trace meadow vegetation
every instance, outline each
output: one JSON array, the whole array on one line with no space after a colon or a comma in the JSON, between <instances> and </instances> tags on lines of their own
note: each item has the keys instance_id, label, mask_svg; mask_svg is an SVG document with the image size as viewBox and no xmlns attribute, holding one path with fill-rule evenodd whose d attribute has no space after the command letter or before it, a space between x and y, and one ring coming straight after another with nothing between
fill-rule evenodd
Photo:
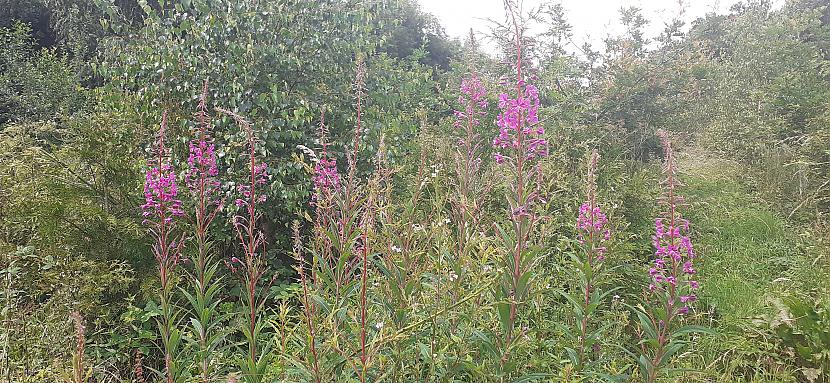
<instances>
[{"instance_id":1,"label":"meadow vegetation","mask_svg":"<svg viewBox=\"0 0 830 383\"><path fill-rule=\"evenodd\" d=\"M369 1L347 0L0 0L0 382L318 382L830 382L830 6L821 0L743 1L724 14L710 13L688 25L675 18L656 36L646 36L647 21L637 7L620 9L621 34L605 38L603 46L576 45L564 8L554 1L533 9L505 0L505 17L461 40L448 38L438 21L411 0Z\"/></svg>"}]
</instances>

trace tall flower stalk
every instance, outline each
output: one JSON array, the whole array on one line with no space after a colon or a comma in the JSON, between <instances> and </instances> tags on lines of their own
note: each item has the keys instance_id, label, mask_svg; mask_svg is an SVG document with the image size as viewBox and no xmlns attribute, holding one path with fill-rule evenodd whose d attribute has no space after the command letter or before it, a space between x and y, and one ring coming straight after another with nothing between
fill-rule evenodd
<instances>
[{"instance_id":1,"label":"tall flower stalk","mask_svg":"<svg viewBox=\"0 0 830 383\"><path fill-rule=\"evenodd\" d=\"M356 172L362 132L362 118L366 69L364 60L359 56L356 65L354 87L356 103L356 122L353 133L353 146L347 153L348 170L344 178L337 171L336 160L329 155L326 140L326 129L322 117L320 136L323 143L323 152L314 169L315 202L316 218L314 231L316 251L320 262L317 266L326 268L331 278L327 286L333 290L334 300L339 303L344 296L346 285L350 283L353 274L359 267L361 262L354 262L348 257L360 249L353 245L359 242L360 232L360 211L364 202L363 195Z\"/></svg>"},{"instance_id":2,"label":"tall flower stalk","mask_svg":"<svg viewBox=\"0 0 830 383\"><path fill-rule=\"evenodd\" d=\"M459 133L458 143L455 154L455 168L458 192L454 201L455 208L455 221L457 228L457 252L459 256L466 254L469 237L479 222L481 206L483 202L483 198L486 194L487 184L481 181L480 171L482 162L481 156L483 143L481 137L477 132L481 124L481 119L487 115L488 102L486 98L486 90L481 80L470 62L470 73L462 79L460 87L461 94L458 99L460 110L454 111L455 119L453 126ZM470 42L470 50L475 51L475 41L471 33Z\"/></svg>"},{"instance_id":3,"label":"tall flower stalk","mask_svg":"<svg viewBox=\"0 0 830 383\"><path fill-rule=\"evenodd\" d=\"M336 165L336 159L329 155L328 130L325 123L325 113L323 110L320 117L318 136L321 146L319 157L309 150L316 161L312 174L313 192L311 204L315 211L313 230L313 240L310 247L312 257L308 262L303 253L304 246L301 241L299 222L295 221L293 226L295 267L299 276L302 289L301 301L307 334L308 354L302 361L314 382L319 383L324 379L321 363L326 350L318 349L318 343L324 343L318 333L318 325L324 332L325 324L318 323L320 310L312 297L329 287L332 291L340 291L336 286L340 278L326 272L339 269L333 259L335 253L333 241L327 234L335 234L330 229L330 225L343 226L338 224L335 207L340 198L341 178ZM334 278L324 278L328 275Z\"/></svg>"},{"instance_id":4,"label":"tall flower stalk","mask_svg":"<svg viewBox=\"0 0 830 383\"><path fill-rule=\"evenodd\" d=\"M329 155L328 130L325 124L325 113L321 112L319 128L318 134L321 147L320 155L314 168L314 172L312 178L314 190L314 194L312 197L312 204L319 208L328 208L333 194L340 189L341 179L337 169L337 160Z\"/></svg>"},{"instance_id":5,"label":"tall flower stalk","mask_svg":"<svg viewBox=\"0 0 830 383\"><path fill-rule=\"evenodd\" d=\"M220 318L217 307L220 302L217 296L221 287L220 280L215 277L219 264L213 256L211 244L208 237L209 228L221 207L222 201L218 194L219 187L217 161L213 139L211 135L211 122L207 110L208 80L204 84L201 98L195 116L198 124L195 136L189 143L188 169L185 174L185 179L194 204L196 255L191 276L193 292L183 291L191 306L192 316L190 321L195 338L196 353L194 359L198 373L198 378L201 383L207 383L211 381L214 374L213 356L221 341L221 335L217 330Z\"/></svg>"},{"instance_id":6,"label":"tall flower stalk","mask_svg":"<svg viewBox=\"0 0 830 383\"><path fill-rule=\"evenodd\" d=\"M375 222L372 210L374 203L373 185L368 185L369 191L364 198L358 196L356 188L357 186L356 171L362 131L363 100L366 95L365 85L366 75L365 61L361 55L357 61L354 87L356 102L356 124L354 134L354 148L349 160L349 179L346 187L348 204L347 209L342 212L355 217L358 224L359 239L356 244L355 249L359 255L360 269L360 311L359 326L360 330L359 359L360 364L359 377L361 383L365 383L370 359L370 355L367 349L367 310L368 306L367 293L368 272L369 266L368 260L370 250L369 235ZM359 205L362 201L364 205L362 210Z\"/></svg>"},{"instance_id":7,"label":"tall flower stalk","mask_svg":"<svg viewBox=\"0 0 830 383\"><path fill-rule=\"evenodd\" d=\"M295 267L300 279L302 290L301 302L303 310L303 315L306 320L310 358L310 362L313 381L316 383L320 383L322 378L320 371L320 366L319 355L317 351L317 336L315 319L316 311L311 298L311 282L307 276L306 271L307 265L302 252L303 247L300 235L300 227L298 221L294 221L292 225L292 231L294 243L293 249L293 253L296 263Z\"/></svg>"},{"instance_id":8,"label":"tall flower stalk","mask_svg":"<svg viewBox=\"0 0 830 383\"><path fill-rule=\"evenodd\" d=\"M545 132L538 119L539 98L537 88L526 81L523 73L522 42L522 28L517 11L511 2L505 1L515 29L516 60L515 65L515 95L511 97L507 92L500 94L498 106L501 110L497 119L499 133L493 140L493 146L497 151L494 155L496 162L508 168L511 174L507 196L512 231L508 232L500 227L497 228L503 239L507 252L502 262L502 278L497 294L498 316L502 327L500 363L503 367L508 360L513 345L518 335L516 330L520 307L529 297L533 275L533 268L538 259L538 249L530 246L531 236L539 219L533 210L540 197L533 186L538 186L539 178L534 176L535 171L534 162L547 154L547 142L543 137Z\"/></svg>"},{"instance_id":9,"label":"tall flower stalk","mask_svg":"<svg viewBox=\"0 0 830 383\"><path fill-rule=\"evenodd\" d=\"M592 330L591 318L601 306L603 300L613 289L605 292L601 291L600 285L605 257L607 250L606 243L610 238L610 231L608 227L608 221L597 201L597 195L596 174L599 157L597 150L593 150L590 156L586 180L586 199L579 209L576 222L577 238L581 250L571 256L579 278L581 294L578 298L566 293L562 293L570 303L576 318L578 329L575 349L567 348L568 353L577 369L583 369L590 359L590 353L598 348L601 335L601 330Z\"/></svg>"},{"instance_id":10,"label":"tall flower stalk","mask_svg":"<svg viewBox=\"0 0 830 383\"><path fill-rule=\"evenodd\" d=\"M361 382L371 381L371 369L375 348L370 330L369 280L376 211L374 207L377 184L374 180L362 186L356 171L362 131L362 119L366 68L362 58L358 56L355 85L357 115L352 147L347 150L348 172L343 178L338 172L335 160L329 153L326 139L327 131L323 117L320 122L320 140L322 147L319 157L309 149L303 147L317 160L312 173L314 191L312 202L315 212L312 237L308 249L311 260L307 261L300 254L299 244L295 249L298 273L303 290L302 302L309 342L309 355L302 360L304 375L314 381L323 381L333 374L344 374L340 370L344 364L352 368L355 379ZM339 360L338 365L330 365L332 358ZM324 304L318 303L324 298Z\"/></svg>"},{"instance_id":11,"label":"tall flower stalk","mask_svg":"<svg viewBox=\"0 0 830 383\"><path fill-rule=\"evenodd\" d=\"M154 157L149 160L145 177L144 190L145 202L142 206L144 222L149 227L148 231L155 241L152 248L157 263L161 286L159 295L162 314L158 322L163 349L165 370L164 377L167 383L177 382L181 371L176 357L181 338L181 331L176 327L177 315L172 299L172 290L174 286L175 270L180 261L183 238L182 234L177 234L176 219L183 215L181 200L178 199L178 188L176 174L171 163L170 150L165 145L165 133L169 117L165 110L156 140L154 150Z\"/></svg>"},{"instance_id":12,"label":"tall flower stalk","mask_svg":"<svg viewBox=\"0 0 830 383\"><path fill-rule=\"evenodd\" d=\"M321 147L319 156L313 156L316 160L312 175L313 191L311 204L315 212L314 226L313 227L315 243L314 247L318 254L314 261L319 263L311 263L309 268L311 273L310 278L316 285L319 281L316 274L318 267L325 266L332 267L335 271L333 280L334 290L339 295L340 285L346 278L342 267L334 267L336 263L332 240L325 233L333 224L338 226L337 237L341 242L344 238L343 223L338 219L343 217L336 207L343 203L341 183L341 176L338 171L336 159L329 154L328 129L325 123L325 112L323 111L320 118L318 137Z\"/></svg>"},{"instance_id":13,"label":"tall flower stalk","mask_svg":"<svg viewBox=\"0 0 830 383\"><path fill-rule=\"evenodd\" d=\"M455 255L443 254L437 257L439 269L447 269L445 281L441 280L441 274L436 275L436 307L459 300L465 285L471 281L463 271L477 268L476 258L473 254L476 244L483 237L477 235L481 230L482 210L492 185L482 172L482 158L486 141L479 133L482 121L487 117L488 102L486 88L476 69L475 60L477 50L474 36L471 31L467 45L467 72L461 80L453 125L454 136L457 140L453 153L455 190L447 195L452 208L449 215L455 234ZM459 331L459 319L455 317L448 317L447 334L432 334L430 343L433 351L453 344L441 345L446 336L456 336ZM433 332L438 332L441 327L440 322L432 321ZM441 266L446 257L446 268ZM430 367L434 369L436 364L434 360ZM417 198L418 194L417 190L413 197ZM411 253L406 245L406 253ZM409 300L399 300L404 304ZM398 286L407 286L403 282ZM412 267L407 263L407 269Z\"/></svg>"},{"instance_id":14,"label":"tall flower stalk","mask_svg":"<svg viewBox=\"0 0 830 383\"><path fill-rule=\"evenodd\" d=\"M643 333L642 353L638 361L644 380L648 383L655 382L675 354L688 343L682 337L688 333L708 330L697 326L681 326L684 316L688 314L692 303L696 301L695 291L699 288L699 283L694 278L696 271L693 266L696 255L689 236L689 221L683 218L679 210L684 204L684 198L678 195L677 190L681 184L677 176L676 162L670 138L667 132L660 130L658 134L662 142L665 158L663 167L664 179L662 183L664 194L658 201L665 209L655 221L655 233L653 240L655 259L649 270L651 282L648 288L646 307L637 311Z\"/></svg>"},{"instance_id":15,"label":"tall flower stalk","mask_svg":"<svg viewBox=\"0 0 830 383\"><path fill-rule=\"evenodd\" d=\"M247 138L249 178L247 184L240 184L237 189L241 196L234 201L241 213L234 216L232 223L243 252L243 258L232 257L228 264L231 270L239 276L243 284L242 302L247 311L243 317L243 333L246 339L248 350L246 358L242 366L243 378L248 382L262 382L269 359L268 349L258 349L260 335L266 323L260 320L260 314L267 299L267 292L270 286L261 286L267 269L267 264L264 257L266 243L263 232L256 226L261 216L257 206L265 201L266 196L257 190L267 182L267 164L258 162L256 154L256 140L251 125L242 117L225 109L217 108L216 110L233 118L243 129Z\"/></svg>"},{"instance_id":16,"label":"tall flower stalk","mask_svg":"<svg viewBox=\"0 0 830 383\"><path fill-rule=\"evenodd\" d=\"M366 383L366 376L370 360L370 356L367 352L367 309L368 307L367 294L368 270L369 266L368 261L370 249L369 236L371 230L374 224L373 213L367 209L363 213L360 223L360 246L359 250L361 265L361 270L360 309L360 361L361 365L360 374L360 379L361 383ZM371 196L367 202L367 207L372 206L373 202Z\"/></svg>"}]
</instances>

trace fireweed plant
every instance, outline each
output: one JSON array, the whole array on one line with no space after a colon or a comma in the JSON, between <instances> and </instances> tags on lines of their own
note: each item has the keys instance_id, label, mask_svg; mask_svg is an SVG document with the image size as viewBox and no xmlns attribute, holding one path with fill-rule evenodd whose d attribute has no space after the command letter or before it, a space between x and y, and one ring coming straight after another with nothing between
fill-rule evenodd
<instances>
[{"instance_id":1,"label":"fireweed plant","mask_svg":"<svg viewBox=\"0 0 830 383\"><path fill-rule=\"evenodd\" d=\"M448 299L446 283L460 279L454 265L441 262L452 258L444 256L454 250L448 218L433 222L428 218L421 220L422 209L431 209L420 204L422 193L434 178L426 168L427 156L422 157L413 194L399 205L392 203L391 175L382 134L379 139L375 171L364 181L355 175L354 166L360 146L362 120L359 112L354 137L359 146L350 147L347 154L348 168L344 174L339 173L325 138L327 130L321 119L319 155L307 148L301 148L315 163L306 167L312 174L314 193L312 200L314 217L308 217L312 227L305 245L295 237L295 252L301 295L303 336L296 338L300 351L293 361L296 368L289 372L291 381L330 381L333 375L344 381L426 381L440 375L444 364L439 356L452 343L470 354L469 348L445 335L447 318L454 318L456 308L481 295L491 284L485 283L475 292L456 300ZM356 103L358 113L363 107L363 96L359 91ZM359 64L356 89L360 90L362 69ZM440 231L444 234L442 243L432 234Z\"/></svg>"},{"instance_id":2,"label":"fireweed plant","mask_svg":"<svg viewBox=\"0 0 830 383\"><path fill-rule=\"evenodd\" d=\"M262 382L270 359L270 354L268 346L259 347L261 335L266 323L261 317L272 280L268 281L262 280L267 270L267 264L264 258L266 244L263 232L256 226L262 215L257 206L265 201L266 195L257 191L267 182L267 164L257 162L257 141L251 126L243 117L225 109L215 108L218 112L230 116L245 132L247 140L247 149L248 177L247 183L240 184L237 188L239 195L234 202L240 212L232 217L232 224L243 252L242 258L234 257L226 261L230 270L239 277L242 284L242 304L245 309L242 322L242 332L247 342L247 353L240 365L243 381L248 382Z\"/></svg>"},{"instance_id":3,"label":"fireweed plant","mask_svg":"<svg viewBox=\"0 0 830 383\"><path fill-rule=\"evenodd\" d=\"M524 373L520 381L550 376L547 365L522 358L533 351L531 327L536 268L543 254L537 243L542 219L539 160L547 155L547 143L538 117L539 91L523 77L521 24L514 15L516 39L515 84L499 96L498 136L493 139L495 161L507 175L508 216L495 226L495 239L485 233L481 209L490 186L481 171L483 146L477 133L487 107L484 84L473 69L461 80L451 148L440 153L425 131L419 167L408 196L395 203L391 185L393 171L386 158L383 134L379 134L377 168L365 180L357 175L358 154L364 149L363 124L365 68L361 60L356 67L354 144L346 144L347 166L342 174L330 143L324 115L320 116L318 152L301 147L315 162L307 167L314 187L306 234L298 221L293 227L299 313L294 317L281 314L275 332L281 348L272 350L265 342L265 308L270 281L266 281L265 240L259 228L267 167L257 159L258 141L245 118L217 107L215 111L233 118L246 136L246 152L238 157L248 180L235 188L238 196L229 207L236 208L232 223L242 251L225 263L241 282L240 307L242 346L238 379L247 382L262 382L272 361L279 357L282 380L322 383L335 379L354 381L503 381ZM183 213L169 149L165 147L166 113L146 173L144 215L156 244L153 248L160 269L162 314L158 320L163 346L166 381L215 381L223 367L221 360L224 316L219 314L221 281L209 234L210 224L223 208L205 84L197 112L184 179L193 201L194 252L190 287L181 290L191 307L189 339L193 364L183 368L178 348L182 335L171 292L181 254L183 238L176 225ZM665 211L657 220L654 240L656 259L649 272L652 280L645 303L635 308L643 338L639 359L643 380L650 383L662 376L672 356L688 343L684 336L701 328L681 325L696 297L694 254L688 235L688 224L677 211L683 200L676 193L678 182L669 136L662 135L666 156L663 204ZM588 165L585 199L576 218L578 251L570 255L577 288L564 292L575 326L563 329L571 342L565 348L579 379L602 378L600 345L606 328L599 320L606 297L616 289L607 287L606 255L611 233L597 194L596 178L599 155L593 150ZM143 367L137 354L136 377L143 375ZM446 160L447 176L439 175Z\"/></svg>"},{"instance_id":4,"label":"fireweed plant","mask_svg":"<svg viewBox=\"0 0 830 383\"><path fill-rule=\"evenodd\" d=\"M377 349L371 328L378 328L369 319L369 279L373 263L374 210L371 205L376 201L377 181L371 180L367 183L361 183L355 170L360 149L366 70L364 61L358 57L354 86L356 112L353 145L347 153L348 173L342 178L337 169L336 160L330 155L326 138L327 129L321 113L319 137L322 147L313 169L313 195L311 203L315 211L311 236L307 249L311 259L307 260L301 255L302 247L295 238L295 257L303 295L301 300L306 331L307 349L298 364L302 366L299 372L306 380L317 382L326 380L333 376L352 376L361 382L372 381L372 367Z\"/></svg>"},{"instance_id":5,"label":"fireweed plant","mask_svg":"<svg viewBox=\"0 0 830 383\"><path fill-rule=\"evenodd\" d=\"M604 274L604 263L607 252L607 244L611 236L607 218L597 201L596 175L599 155L596 149L591 152L586 179L586 199L579 209L576 222L578 251L570 254L572 263L579 279L579 296L562 291L561 293L568 301L576 322L576 332L564 326L565 334L576 347L565 347L571 361L577 370L584 370L593 359L593 355L598 354L604 327L597 328L592 318L602 306L604 299L618 289L601 290Z\"/></svg>"},{"instance_id":6,"label":"fireweed plant","mask_svg":"<svg viewBox=\"0 0 830 383\"><path fill-rule=\"evenodd\" d=\"M307 367L303 372L307 380L319 383L323 380L320 370L320 366L319 355L317 349L316 311L311 294L313 286L310 286L311 280L306 274L307 264L303 254L303 245L300 233L300 225L299 221L294 221L292 225L293 245L293 256L296 262L295 268L299 277L300 283L302 289L301 296L302 315L305 320L306 330L307 336L304 343L308 345L308 355L301 356L297 364Z\"/></svg>"},{"instance_id":7,"label":"fireweed plant","mask_svg":"<svg viewBox=\"0 0 830 383\"><path fill-rule=\"evenodd\" d=\"M708 332L709 330L700 326L682 325L684 318L690 311L690 307L697 299L696 294L699 284L695 277L696 271L693 264L696 254L689 237L690 225L689 221L683 218L678 209L684 205L684 199L676 193L681 184L678 178L675 158L669 134L661 129L658 133L662 143L665 157L663 167L664 179L662 183L664 194L658 201L664 209L660 216L655 219L655 233L653 240L655 259L648 271L651 280L646 295L645 307L641 306L636 309L642 334L640 343L641 351L638 361L642 377L646 383L655 383L660 375L669 371L668 366L672 357L688 344L686 335L696 332Z\"/></svg>"},{"instance_id":8,"label":"fireweed plant","mask_svg":"<svg viewBox=\"0 0 830 383\"><path fill-rule=\"evenodd\" d=\"M354 373L358 375L360 370L354 362L353 355L344 350L348 346L337 337L349 327L345 320L346 310L339 308L347 305L348 293L358 291L354 283L357 262L352 252L358 233L354 225L355 213L340 211L352 205L344 200L346 190L357 190L344 184L352 182L353 173L345 180L341 180L336 161L329 153L324 113L321 113L318 136L322 147L312 172L313 192L311 204L315 211L312 239L308 249L311 256L310 260L305 259L298 226L294 233L295 239L294 254L297 261L296 267L302 288L302 297L301 301L306 330L305 351L298 363L302 366L300 374L307 381L320 382L337 373L332 365L334 359L347 360Z\"/></svg>"},{"instance_id":9,"label":"fireweed plant","mask_svg":"<svg viewBox=\"0 0 830 383\"><path fill-rule=\"evenodd\" d=\"M481 180L481 173L483 141L478 133L482 118L487 116L487 92L481 79L476 72L472 62L468 62L469 74L461 80L458 102L460 109L454 111L453 128L460 133L454 155L457 192L453 200L454 210L454 221L457 233L457 255L461 257L467 254L467 244L478 225L481 217L480 210L489 189L489 184ZM470 50L475 52L475 40L471 34L470 39Z\"/></svg>"},{"instance_id":10,"label":"fireweed plant","mask_svg":"<svg viewBox=\"0 0 830 383\"><path fill-rule=\"evenodd\" d=\"M189 143L188 169L185 174L185 180L193 202L194 235L196 251L193 261L193 269L190 276L192 291L182 289L182 293L190 304L191 316L190 321L192 334L191 347L194 351L193 357L199 383L208 383L214 378L216 364L214 357L222 342L223 333L217 330L221 325L222 316L218 312L218 306L221 302L218 296L222 287L221 279L216 276L219 266L208 235L210 226L223 205L219 192L218 168L214 142L211 133L212 122L207 110L208 81L206 79L195 116L196 122L195 136Z\"/></svg>"},{"instance_id":11,"label":"fireweed plant","mask_svg":"<svg viewBox=\"0 0 830 383\"><path fill-rule=\"evenodd\" d=\"M475 63L476 45L474 35L470 34L467 50L467 72L461 79L458 91L457 107L453 114L452 137L455 141L450 154L451 168L447 175L449 185L434 185L430 187L430 196L438 222L432 231L431 248L425 251L431 264L435 264L439 270L425 270L429 278L428 288L434 289L434 311L438 311L462 299L465 293L476 289L475 284L481 280L470 275L472 271L481 271L481 264L487 262L477 250L482 243L482 209L492 187L492 181L483 175L482 166L486 141L479 133L482 123L488 114L487 92L483 80L477 72ZM439 378L443 370L452 371L459 363L459 359L470 352L464 345L451 341L471 336L472 330L468 323L464 323L464 316L482 315L475 308L461 307L430 322L430 350L429 375ZM449 203L448 218L444 218L443 200ZM450 354L452 358L436 358L438 352ZM407 245L407 254L412 253L412 245Z\"/></svg>"},{"instance_id":12,"label":"fireweed plant","mask_svg":"<svg viewBox=\"0 0 830 383\"><path fill-rule=\"evenodd\" d=\"M141 206L144 224L148 226L148 231L154 240L152 250L157 263L161 286L159 294L161 313L158 323L164 358L164 370L162 374L166 383L171 383L180 381L183 370L179 364L178 352L181 341L181 330L177 328L178 312L172 299L176 268L180 261L184 235L178 232L176 220L183 216L182 203L178 198L178 188L176 174L171 163L170 149L165 146L165 133L168 122L168 115L165 110L154 146L153 155L148 162L145 175L144 190L145 203Z\"/></svg>"},{"instance_id":13,"label":"fireweed plant","mask_svg":"<svg viewBox=\"0 0 830 383\"><path fill-rule=\"evenodd\" d=\"M507 196L509 211L510 230L505 230L501 225L495 224L506 251L500 263L502 277L496 292L498 317L501 325L501 332L498 342L500 370L511 370L510 355L517 340L524 335L524 330L517 327L521 314L520 310L531 294L531 285L534 278L533 270L540 257L540 248L531 244L534 229L540 219L535 210L538 199L538 178L534 177L536 161L547 155L547 141L543 138L545 131L538 118L539 97L537 88L526 81L523 73L522 44L522 27L513 4L506 2L515 30L515 42L516 50L514 96L506 92L500 94L498 106L501 110L497 119L499 133L492 142L495 151L494 158L497 163L505 167L511 175Z\"/></svg>"}]
</instances>

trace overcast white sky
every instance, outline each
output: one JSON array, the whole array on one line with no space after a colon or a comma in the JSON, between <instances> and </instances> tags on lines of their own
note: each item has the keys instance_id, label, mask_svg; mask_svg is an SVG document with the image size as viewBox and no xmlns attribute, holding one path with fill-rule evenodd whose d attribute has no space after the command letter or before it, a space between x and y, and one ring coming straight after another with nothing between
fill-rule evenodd
<instances>
[{"instance_id":1,"label":"overcast white sky","mask_svg":"<svg viewBox=\"0 0 830 383\"><path fill-rule=\"evenodd\" d=\"M594 44L594 49L601 48L602 39L609 35L617 35L622 29L618 20L620 7L636 6L641 8L645 17L651 22L647 30L647 37L656 37L662 30L667 22L678 15L681 9L678 0L558 0L566 11L567 19L573 28L574 40L578 45L587 40ZM423 10L438 17L451 37L465 37L471 28L480 32L489 31L487 19L504 20L504 9L502 0L418 0ZM683 11L682 19L687 22L687 27L690 22L710 12L724 13L739 0L683 0ZM537 7L546 0L523 0L523 6L525 10ZM773 1L778 4L783 0Z\"/></svg>"}]
</instances>

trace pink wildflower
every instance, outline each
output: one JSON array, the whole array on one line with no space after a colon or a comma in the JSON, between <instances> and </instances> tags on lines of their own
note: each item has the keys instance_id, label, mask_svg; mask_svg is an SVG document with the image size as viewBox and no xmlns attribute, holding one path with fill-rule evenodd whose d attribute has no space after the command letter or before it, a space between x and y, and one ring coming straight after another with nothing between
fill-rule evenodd
<instances>
[{"instance_id":1,"label":"pink wildflower","mask_svg":"<svg viewBox=\"0 0 830 383\"><path fill-rule=\"evenodd\" d=\"M156 143L155 158L148 161L148 168L145 175L144 192L145 202L142 206L145 223L149 223L153 219L163 220L166 224L172 222L173 217L183 215L181 202L178 198L178 189L176 175L170 161L170 150L165 147L164 137L167 121L167 113L164 112L161 126Z\"/></svg>"},{"instance_id":2,"label":"pink wildflower","mask_svg":"<svg viewBox=\"0 0 830 383\"><path fill-rule=\"evenodd\" d=\"M539 104L538 90L533 84L526 84L524 80L519 80L518 85L519 92L517 98L512 98L505 93L500 94L498 106L501 110L496 121L499 128L499 133L493 140L492 144L495 149L500 150L513 149L517 155L523 155L528 160L547 156L548 152L547 141L543 138L545 131L543 126L539 125L538 112ZM499 156L503 155L499 152Z\"/></svg>"},{"instance_id":3,"label":"pink wildflower","mask_svg":"<svg viewBox=\"0 0 830 383\"><path fill-rule=\"evenodd\" d=\"M680 296L680 301L683 305L677 310L684 313L688 311L688 304L696 300L694 295L682 295L686 285L691 289L696 289L700 286L697 281L690 280L683 284L678 282L697 273L692 263L696 256L688 233L690 228L689 221L681 217L678 208L683 202L682 198L676 195L676 189L680 184L676 177L676 172L674 155L668 135L661 131L660 136L663 142L666 157L664 171L667 177L664 183L666 190L666 194L660 201L667 209L660 218L655 219L655 234L652 239L655 250L655 257L654 266L649 271L657 291L667 294L672 301L676 296Z\"/></svg>"}]
</instances>

